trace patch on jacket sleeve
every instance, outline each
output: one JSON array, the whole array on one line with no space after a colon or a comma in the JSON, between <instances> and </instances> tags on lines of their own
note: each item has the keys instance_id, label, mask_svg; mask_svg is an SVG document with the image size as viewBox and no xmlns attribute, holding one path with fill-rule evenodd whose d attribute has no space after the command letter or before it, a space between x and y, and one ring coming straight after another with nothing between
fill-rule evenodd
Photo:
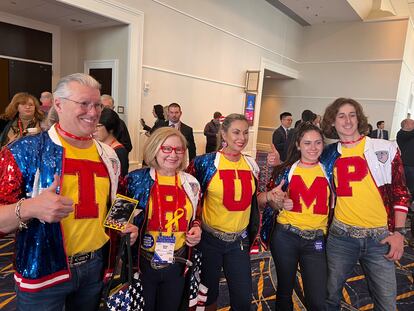
<instances>
[{"instance_id":1,"label":"patch on jacket sleeve","mask_svg":"<svg viewBox=\"0 0 414 311\"><path fill-rule=\"evenodd\" d=\"M376 151L375 153L377 157L378 161L384 164L388 161L389 157L389 152L384 150L382 151Z\"/></svg>"}]
</instances>

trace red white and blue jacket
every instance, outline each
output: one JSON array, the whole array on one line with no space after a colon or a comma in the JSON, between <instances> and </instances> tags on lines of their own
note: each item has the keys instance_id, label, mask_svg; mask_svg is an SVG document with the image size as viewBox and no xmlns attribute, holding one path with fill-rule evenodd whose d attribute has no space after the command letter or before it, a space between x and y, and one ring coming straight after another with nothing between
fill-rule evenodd
<instances>
[{"instance_id":1,"label":"red white and blue jacket","mask_svg":"<svg viewBox=\"0 0 414 311\"><path fill-rule=\"evenodd\" d=\"M186 170L199 181L201 188L201 195L200 206L202 206L204 195L206 195L208 187L212 179L217 172L221 154L218 151L195 157ZM256 190L252 195L250 221L249 219L248 232L250 245L251 247L257 238L260 225L260 215L257 200ZM249 166L255 179L256 187L257 190L257 182L259 174L259 168L254 159L246 155L242 155ZM197 213L197 217L201 222L201 207Z\"/></svg>"},{"instance_id":2,"label":"red white and blue jacket","mask_svg":"<svg viewBox=\"0 0 414 311\"><path fill-rule=\"evenodd\" d=\"M394 142L381 139L373 139L367 136L364 149L364 155L367 162L370 173L380 193L388 216L387 220L390 231L393 231L395 224L394 212L397 211L407 213L410 202L410 196L406 186L404 172L400 152L396 143ZM333 186L333 173L336 161L341 155L342 146L339 142L327 146L320 159Z\"/></svg>"},{"instance_id":3,"label":"red white and blue jacket","mask_svg":"<svg viewBox=\"0 0 414 311\"><path fill-rule=\"evenodd\" d=\"M20 198L29 198L34 197L53 183L55 173L61 177L65 164L65 152L54 126L47 132L43 132L38 135L24 137L3 148L0 154L0 186L2 190L0 194L0 205L12 204L17 202ZM15 281L20 290L30 292L35 292L68 280L71 276L65 249L61 223L44 223L36 219L31 219L28 223L28 228L17 232L16 237L14 269L15 269ZM94 140L101 159L107 169L111 186L111 199L115 198L120 170L120 164L115 152L108 146ZM116 251L111 249L111 253Z\"/></svg>"}]
</instances>

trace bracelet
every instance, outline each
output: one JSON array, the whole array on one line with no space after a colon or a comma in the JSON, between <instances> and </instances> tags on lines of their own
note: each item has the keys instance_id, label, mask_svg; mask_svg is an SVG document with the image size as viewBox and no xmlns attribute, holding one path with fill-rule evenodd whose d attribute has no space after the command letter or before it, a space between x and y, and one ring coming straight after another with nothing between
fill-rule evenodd
<instances>
[{"instance_id":1,"label":"bracelet","mask_svg":"<svg viewBox=\"0 0 414 311\"><path fill-rule=\"evenodd\" d=\"M15 207L15 213L17 218L19 222L19 230L25 229L29 228L27 226L27 223L22 221L21 214L21 206L25 198L21 198L17 203Z\"/></svg>"}]
</instances>

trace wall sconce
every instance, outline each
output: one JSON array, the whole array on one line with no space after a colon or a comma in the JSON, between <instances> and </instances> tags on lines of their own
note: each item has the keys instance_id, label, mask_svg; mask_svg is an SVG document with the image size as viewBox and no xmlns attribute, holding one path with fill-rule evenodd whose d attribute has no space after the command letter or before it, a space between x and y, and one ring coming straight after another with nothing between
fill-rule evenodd
<instances>
[{"instance_id":1,"label":"wall sconce","mask_svg":"<svg viewBox=\"0 0 414 311\"><path fill-rule=\"evenodd\" d=\"M247 92L258 92L259 81L260 71L246 71L246 75L245 90Z\"/></svg>"}]
</instances>

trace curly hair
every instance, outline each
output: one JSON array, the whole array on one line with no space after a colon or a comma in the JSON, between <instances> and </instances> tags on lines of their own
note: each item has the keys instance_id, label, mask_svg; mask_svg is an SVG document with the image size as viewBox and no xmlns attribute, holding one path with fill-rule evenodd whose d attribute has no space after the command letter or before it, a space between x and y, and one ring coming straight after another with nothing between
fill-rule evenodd
<instances>
[{"instance_id":1,"label":"curly hair","mask_svg":"<svg viewBox=\"0 0 414 311\"><path fill-rule=\"evenodd\" d=\"M36 121L40 121L44 119L44 115L42 111L40 109L40 104L37 98L34 96L28 93L24 92L19 92L14 95L11 101L7 107L6 108L5 112L0 117L1 119L8 120L13 120L17 117L18 113L18 107L20 104L24 104L28 102L28 100L32 100L35 106L34 119L35 117Z\"/></svg>"},{"instance_id":2,"label":"curly hair","mask_svg":"<svg viewBox=\"0 0 414 311\"><path fill-rule=\"evenodd\" d=\"M367 135L369 130L368 125L368 121L363 111L362 105L354 99L348 98L338 98L326 108L321 124L321 127L325 136L329 138L335 138L335 139L339 138L337 131L333 125L335 122L336 117L339 110L343 105L348 104L352 105L355 109L357 117L358 123L358 133Z\"/></svg>"}]
</instances>

